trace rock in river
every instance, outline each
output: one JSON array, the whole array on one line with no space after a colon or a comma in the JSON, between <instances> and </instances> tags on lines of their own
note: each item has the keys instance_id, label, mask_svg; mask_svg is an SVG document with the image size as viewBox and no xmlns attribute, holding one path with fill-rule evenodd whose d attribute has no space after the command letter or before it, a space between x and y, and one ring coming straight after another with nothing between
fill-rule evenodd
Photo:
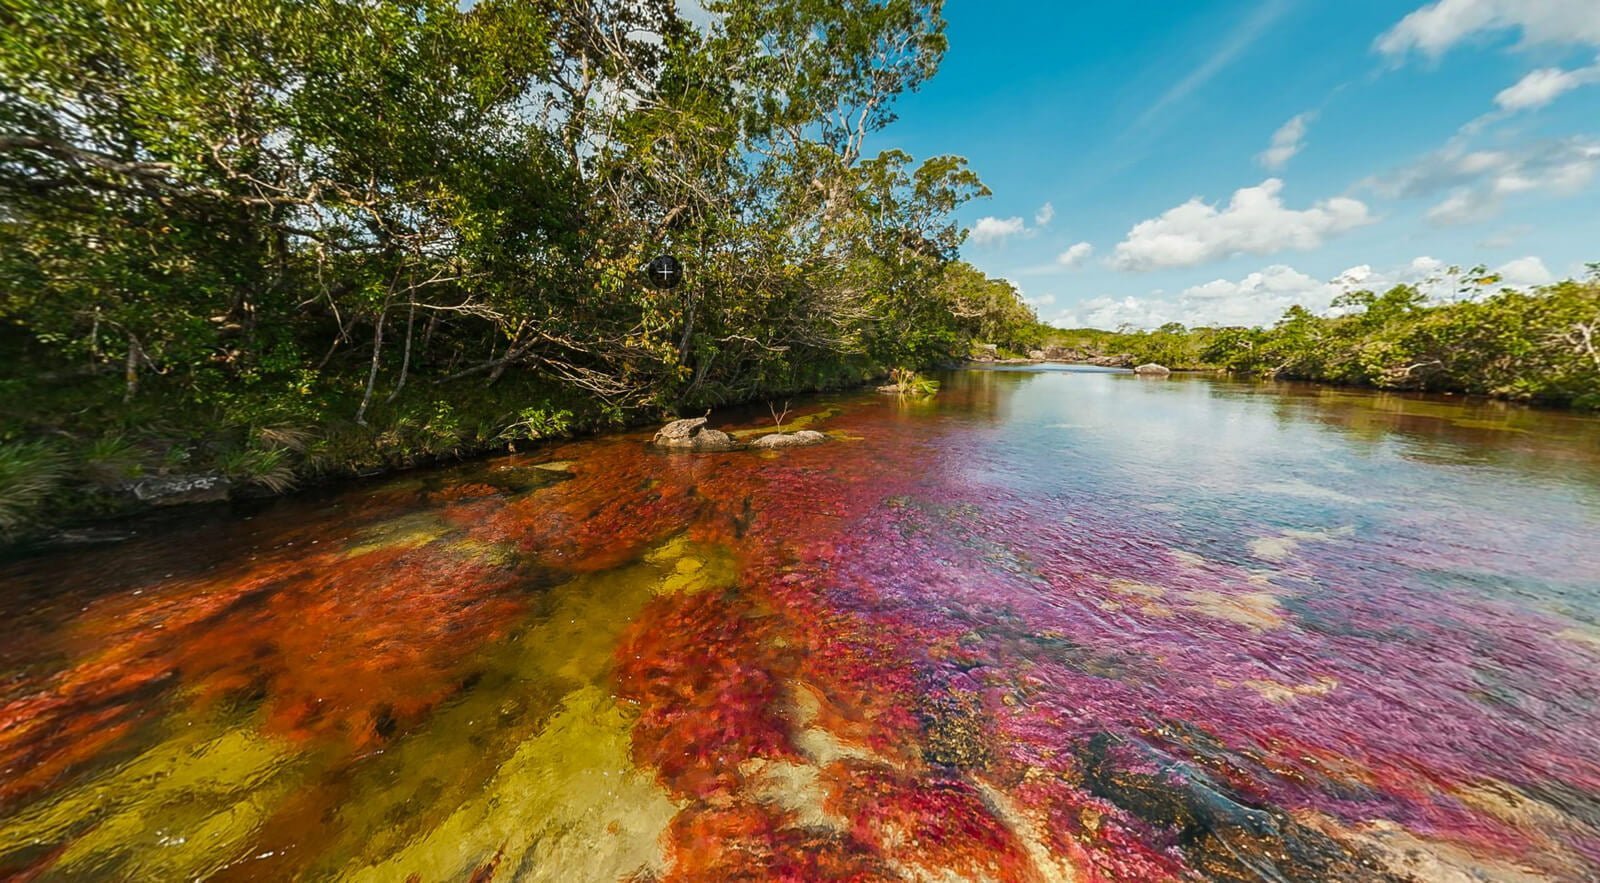
<instances>
[{"instance_id":1,"label":"rock in river","mask_svg":"<svg viewBox=\"0 0 1600 883\"><path fill-rule=\"evenodd\" d=\"M1138 366L1133 369L1136 374L1155 376L1166 376L1171 374L1171 370L1164 366L1154 363L1147 363Z\"/></svg>"},{"instance_id":2,"label":"rock in river","mask_svg":"<svg viewBox=\"0 0 1600 883\"><path fill-rule=\"evenodd\" d=\"M139 501L160 506L222 501L229 498L231 484L225 476L213 473L147 477L126 483L123 487Z\"/></svg>"},{"instance_id":3,"label":"rock in river","mask_svg":"<svg viewBox=\"0 0 1600 883\"><path fill-rule=\"evenodd\" d=\"M704 427L708 419L704 417L679 420L668 424L658 431L654 438L654 444L660 447L683 450L702 451L728 451L740 449L742 445L733 437L722 431Z\"/></svg>"},{"instance_id":4,"label":"rock in river","mask_svg":"<svg viewBox=\"0 0 1600 883\"><path fill-rule=\"evenodd\" d=\"M757 449L772 449L816 445L827 441L827 436L820 432L812 430L801 430L794 433L774 433L763 436L751 443L751 447Z\"/></svg>"}]
</instances>

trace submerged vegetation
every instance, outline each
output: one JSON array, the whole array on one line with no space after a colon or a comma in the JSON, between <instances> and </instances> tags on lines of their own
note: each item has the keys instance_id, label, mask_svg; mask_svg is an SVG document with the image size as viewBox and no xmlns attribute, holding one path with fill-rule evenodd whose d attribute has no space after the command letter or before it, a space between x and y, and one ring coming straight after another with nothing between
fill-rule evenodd
<instances>
[{"instance_id":1,"label":"submerged vegetation","mask_svg":"<svg viewBox=\"0 0 1600 883\"><path fill-rule=\"evenodd\" d=\"M1151 331L1052 331L1042 335L1046 344L1080 355L1122 354L1127 364L1154 362L1178 369L1220 369L1246 374L1387 389L1468 393L1587 410L1600 410L1600 269L1586 281L1569 280L1532 291L1506 289L1489 295L1470 289L1457 298L1431 301L1418 286L1400 285L1382 293L1354 291L1337 298L1329 315L1319 316L1300 306L1292 307L1270 328L1187 328L1176 322Z\"/></svg>"},{"instance_id":2,"label":"submerged vegetation","mask_svg":"<svg viewBox=\"0 0 1600 883\"><path fill-rule=\"evenodd\" d=\"M947 46L939 0L711 0L712 26L692 26L669 0L483 0L465 11L449 0L212 3L91 0L78 4L14 3L0 15L0 442L10 447L48 438L67 474L27 446L7 455L35 490L7 497L6 531L43 506L79 511L97 504L82 491L114 480L84 465L95 445L120 444L119 477L208 471L277 490L305 476L368 470L776 394L861 383L896 367L921 368L1036 322L1014 289L953 260L964 235L951 212L987 190L960 157L864 152L865 138L893 121L892 100L933 75ZM675 253L688 268L687 283L672 292L647 287L638 269L656 253Z\"/></svg>"}]
</instances>

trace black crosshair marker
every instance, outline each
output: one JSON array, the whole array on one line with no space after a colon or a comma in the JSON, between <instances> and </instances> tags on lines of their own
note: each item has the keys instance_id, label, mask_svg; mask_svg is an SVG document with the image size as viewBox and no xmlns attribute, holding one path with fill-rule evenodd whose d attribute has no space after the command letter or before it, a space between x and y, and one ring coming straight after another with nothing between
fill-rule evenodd
<instances>
[{"instance_id":1,"label":"black crosshair marker","mask_svg":"<svg viewBox=\"0 0 1600 883\"><path fill-rule=\"evenodd\" d=\"M682 282L683 274L683 266L678 259L670 255L663 255L655 258L646 265L645 270L650 284L655 288L667 290L675 288Z\"/></svg>"}]
</instances>

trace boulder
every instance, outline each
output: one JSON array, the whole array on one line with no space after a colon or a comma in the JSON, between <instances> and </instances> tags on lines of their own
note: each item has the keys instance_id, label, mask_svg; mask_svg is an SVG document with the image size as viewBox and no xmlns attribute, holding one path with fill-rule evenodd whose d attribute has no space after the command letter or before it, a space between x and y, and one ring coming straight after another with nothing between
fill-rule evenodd
<instances>
[{"instance_id":1,"label":"boulder","mask_svg":"<svg viewBox=\"0 0 1600 883\"><path fill-rule=\"evenodd\" d=\"M1028 352L1028 358L1033 361L1043 361L1047 358L1047 354L1045 350L1032 350Z\"/></svg>"},{"instance_id":2,"label":"boulder","mask_svg":"<svg viewBox=\"0 0 1600 883\"><path fill-rule=\"evenodd\" d=\"M682 419L669 423L657 432L654 438L654 444L660 447L680 450L703 451L728 451L740 449L742 445L733 437L722 431L706 428L707 417Z\"/></svg>"},{"instance_id":3,"label":"boulder","mask_svg":"<svg viewBox=\"0 0 1600 883\"><path fill-rule=\"evenodd\" d=\"M1171 374L1171 370L1166 367L1155 363L1147 363L1138 366L1133 369L1136 374L1154 376L1165 376Z\"/></svg>"},{"instance_id":4,"label":"boulder","mask_svg":"<svg viewBox=\"0 0 1600 883\"><path fill-rule=\"evenodd\" d=\"M1105 355L1092 357L1087 360L1087 364L1099 367L1120 367L1124 368L1132 366L1132 360L1130 356L1123 354L1121 355Z\"/></svg>"},{"instance_id":5,"label":"boulder","mask_svg":"<svg viewBox=\"0 0 1600 883\"><path fill-rule=\"evenodd\" d=\"M229 498L231 483L225 476L215 473L157 476L133 480L124 486L138 501L160 506L223 501Z\"/></svg>"},{"instance_id":6,"label":"boulder","mask_svg":"<svg viewBox=\"0 0 1600 883\"><path fill-rule=\"evenodd\" d=\"M750 447L756 449L773 449L806 446L821 444L827 440L827 436L820 432L812 430L802 430L794 433L774 433L762 436L751 443Z\"/></svg>"}]
</instances>

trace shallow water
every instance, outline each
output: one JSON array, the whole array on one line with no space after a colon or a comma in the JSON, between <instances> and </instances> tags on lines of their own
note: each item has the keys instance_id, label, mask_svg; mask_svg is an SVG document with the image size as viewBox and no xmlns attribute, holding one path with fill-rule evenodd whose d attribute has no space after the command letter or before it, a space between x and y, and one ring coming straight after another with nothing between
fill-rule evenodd
<instances>
[{"instance_id":1,"label":"shallow water","mask_svg":"<svg viewBox=\"0 0 1600 883\"><path fill-rule=\"evenodd\" d=\"M931 402L849 395L796 409L830 444L771 453L671 454L648 449L645 434L614 436L242 510L141 522L128 542L0 564L0 879L727 880L1596 879L1600 860L1600 421L1500 405L1205 379L1032 369L957 372Z\"/></svg>"}]
</instances>

